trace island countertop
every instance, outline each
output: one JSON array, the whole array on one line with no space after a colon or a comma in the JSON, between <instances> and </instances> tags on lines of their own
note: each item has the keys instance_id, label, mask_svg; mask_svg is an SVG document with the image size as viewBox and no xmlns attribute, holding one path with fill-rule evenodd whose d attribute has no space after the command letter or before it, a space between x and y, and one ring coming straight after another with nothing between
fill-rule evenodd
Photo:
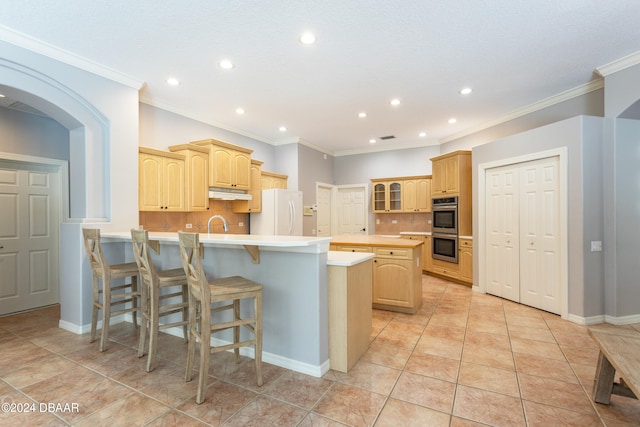
<instances>
[{"instance_id":1,"label":"island countertop","mask_svg":"<svg viewBox=\"0 0 640 427\"><path fill-rule=\"evenodd\" d=\"M362 246L390 247L401 248L416 248L424 243L420 240L415 240L396 238L382 237L375 235L340 235L332 237L331 244L339 245Z\"/></svg>"}]
</instances>

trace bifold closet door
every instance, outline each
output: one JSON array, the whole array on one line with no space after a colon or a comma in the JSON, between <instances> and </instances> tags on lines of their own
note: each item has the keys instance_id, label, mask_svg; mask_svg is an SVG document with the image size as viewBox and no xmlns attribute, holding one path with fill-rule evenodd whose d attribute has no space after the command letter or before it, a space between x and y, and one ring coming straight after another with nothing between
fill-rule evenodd
<instances>
[{"instance_id":1,"label":"bifold closet door","mask_svg":"<svg viewBox=\"0 0 640 427\"><path fill-rule=\"evenodd\" d=\"M487 292L516 302L520 302L519 267L519 198L518 169L510 165L503 167L489 169L486 173L486 204L487 264Z\"/></svg>"},{"instance_id":2,"label":"bifold closet door","mask_svg":"<svg viewBox=\"0 0 640 427\"><path fill-rule=\"evenodd\" d=\"M559 205L558 156L490 169L486 170L486 216L487 292L508 299L558 314L560 313L559 224Z\"/></svg>"}]
</instances>

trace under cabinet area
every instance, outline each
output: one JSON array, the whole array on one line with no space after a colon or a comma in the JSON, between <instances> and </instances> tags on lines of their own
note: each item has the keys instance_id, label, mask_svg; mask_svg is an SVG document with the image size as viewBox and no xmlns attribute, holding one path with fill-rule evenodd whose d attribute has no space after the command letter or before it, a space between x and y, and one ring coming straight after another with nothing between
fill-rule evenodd
<instances>
[{"instance_id":1,"label":"under cabinet area","mask_svg":"<svg viewBox=\"0 0 640 427\"><path fill-rule=\"evenodd\" d=\"M186 207L185 200L185 157L181 154L170 153L144 147L139 147L139 186L138 190L140 211L184 211Z\"/></svg>"}]
</instances>

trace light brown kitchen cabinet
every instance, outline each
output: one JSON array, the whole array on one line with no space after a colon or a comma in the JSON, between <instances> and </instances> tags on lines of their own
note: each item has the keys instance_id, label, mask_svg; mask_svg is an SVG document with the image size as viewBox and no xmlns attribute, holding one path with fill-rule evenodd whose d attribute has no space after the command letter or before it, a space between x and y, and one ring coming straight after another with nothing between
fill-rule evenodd
<instances>
[{"instance_id":1,"label":"light brown kitchen cabinet","mask_svg":"<svg viewBox=\"0 0 640 427\"><path fill-rule=\"evenodd\" d=\"M460 278L460 264L448 262L437 259L432 259L432 266L431 271L436 274L457 280L461 279Z\"/></svg>"},{"instance_id":2,"label":"light brown kitchen cabinet","mask_svg":"<svg viewBox=\"0 0 640 427\"><path fill-rule=\"evenodd\" d=\"M460 280L461 280L467 283L472 284L473 280L473 243L472 239L460 238L459 241L459 253L460 275Z\"/></svg>"},{"instance_id":3,"label":"light brown kitchen cabinet","mask_svg":"<svg viewBox=\"0 0 640 427\"><path fill-rule=\"evenodd\" d=\"M420 259L421 247L411 248L388 248L373 248L375 253L373 279L373 307L383 309L392 308L397 311L403 311L414 313L418 310L422 303L421 284L421 274Z\"/></svg>"},{"instance_id":4,"label":"light brown kitchen cabinet","mask_svg":"<svg viewBox=\"0 0 640 427\"><path fill-rule=\"evenodd\" d=\"M388 245L388 240L403 240L401 239L381 239L379 244L375 236L353 236L354 241L368 240L372 243L369 247L361 244L349 244L349 237L330 245L330 250L357 252L373 252L375 256L373 266L373 308L409 313L415 313L422 306L421 257L422 246L414 243L392 246Z\"/></svg>"},{"instance_id":5,"label":"light brown kitchen cabinet","mask_svg":"<svg viewBox=\"0 0 640 427\"><path fill-rule=\"evenodd\" d=\"M227 188L239 190L250 190L250 182L251 154L254 151L249 149L213 139L206 139L192 142L192 144L209 148L209 187Z\"/></svg>"},{"instance_id":6,"label":"light brown kitchen cabinet","mask_svg":"<svg viewBox=\"0 0 640 427\"><path fill-rule=\"evenodd\" d=\"M186 206L185 199L185 157L180 154L171 153L145 147L139 147L139 211L185 211Z\"/></svg>"},{"instance_id":7,"label":"light brown kitchen cabinet","mask_svg":"<svg viewBox=\"0 0 640 427\"><path fill-rule=\"evenodd\" d=\"M372 190L373 212L378 213L402 212L402 194L403 180L388 180L372 179Z\"/></svg>"},{"instance_id":8,"label":"light brown kitchen cabinet","mask_svg":"<svg viewBox=\"0 0 640 427\"><path fill-rule=\"evenodd\" d=\"M421 177L417 177L405 178L402 184L402 204L404 212L431 212L431 188L432 180L430 176L425 176Z\"/></svg>"},{"instance_id":9,"label":"light brown kitchen cabinet","mask_svg":"<svg viewBox=\"0 0 640 427\"><path fill-rule=\"evenodd\" d=\"M264 171L263 170L261 180L261 189L287 189L287 185L288 177L287 175Z\"/></svg>"},{"instance_id":10,"label":"light brown kitchen cabinet","mask_svg":"<svg viewBox=\"0 0 640 427\"><path fill-rule=\"evenodd\" d=\"M460 150L432 158L432 193L435 196L450 195L458 195L463 185L470 183L471 173L471 151L465 150Z\"/></svg>"},{"instance_id":11,"label":"light brown kitchen cabinet","mask_svg":"<svg viewBox=\"0 0 640 427\"><path fill-rule=\"evenodd\" d=\"M208 176L209 170L208 166L209 158L209 153L207 147L201 147L188 144L181 144L169 147L170 152L183 155L185 158L185 180L186 184L185 191L185 210L190 212L193 211L204 211L209 210L208 183Z\"/></svg>"},{"instance_id":12,"label":"light brown kitchen cabinet","mask_svg":"<svg viewBox=\"0 0 640 427\"><path fill-rule=\"evenodd\" d=\"M431 262L432 258L431 249L431 236L427 235L419 234L411 234L403 233L402 236L403 238L407 238L411 240L416 240L424 242L421 248L421 261L422 259L421 268L424 271L429 271L431 268Z\"/></svg>"},{"instance_id":13,"label":"light brown kitchen cabinet","mask_svg":"<svg viewBox=\"0 0 640 427\"><path fill-rule=\"evenodd\" d=\"M248 192L253 198L250 200L234 200L232 206L233 212L238 213L254 213L261 212L262 190L261 186L262 172L262 161L252 159L250 169L250 188Z\"/></svg>"}]
</instances>

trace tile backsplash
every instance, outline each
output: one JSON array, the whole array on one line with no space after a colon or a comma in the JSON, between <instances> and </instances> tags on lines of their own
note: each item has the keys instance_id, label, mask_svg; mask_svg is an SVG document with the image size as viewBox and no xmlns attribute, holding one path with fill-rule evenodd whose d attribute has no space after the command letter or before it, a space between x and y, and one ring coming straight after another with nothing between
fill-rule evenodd
<instances>
[{"instance_id":1,"label":"tile backsplash","mask_svg":"<svg viewBox=\"0 0 640 427\"><path fill-rule=\"evenodd\" d=\"M383 214L375 214L375 234L398 234L401 232L408 232L412 231L421 232L427 232L432 230L432 225L430 222L432 218L432 213L401 213L397 214L385 213Z\"/></svg>"},{"instance_id":2,"label":"tile backsplash","mask_svg":"<svg viewBox=\"0 0 640 427\"><path fill-rule=\"evenodd\" d=\"M212 215L218 214L223 216L227 221L229 228L228 234L247 234L249 216L245 213L233 213L233 201L217 200L210 199L210 209L206 211L188 212L139 212L139 223L145 229L151 231L165 231L169 232L184 231L207 233L207 222ZM222 220L216 219L211 222L211 233L224 233ZM192 224L192 229L186 229L186 224Z\"/></svg>"}]
</instances>

